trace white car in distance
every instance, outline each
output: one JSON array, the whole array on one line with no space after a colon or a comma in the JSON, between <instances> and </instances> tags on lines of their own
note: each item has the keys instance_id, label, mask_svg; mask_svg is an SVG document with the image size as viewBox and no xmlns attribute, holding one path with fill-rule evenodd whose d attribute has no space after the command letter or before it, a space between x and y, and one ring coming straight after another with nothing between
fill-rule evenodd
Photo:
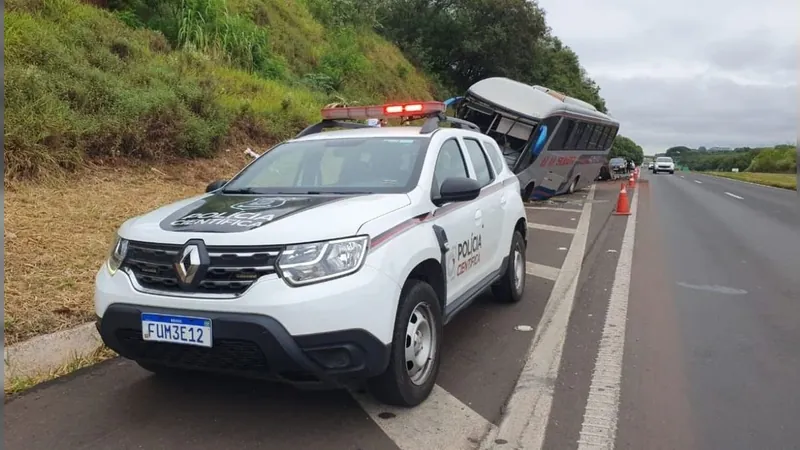
<instances>
[{"instance_id":1,"label":"white car in distance","mask_svg":"<svg viewBox=\"0 0 800 450\"><path fill-rule=\"evenodd\" d=\"M470 123L444 116L445 105L437 101L408 104L323 109L323 120L258 157L232 179L209 184L205 194L174 203L126 221L119 230L108 259L96 276L95 304L98 331L107 346L153 373L185 376L195 369L285 382L300 386L349 387L366 383L378 401L401 406L416 406L427 398L435 384L440 366L444 325L488 288L504 303L522 299L525 285L526 216L517 178L507 167L497 144ZM375 118L427 119L422 126L373 127L352 122Z\"/></svg>"},{"instance_id":2,"label":"white car in distance","mask_svg":"<svg viewBox=\"0 0 800 450\"><path fill-rule=\"evenodd\" d=\"M652 170L654 174L661 172L668 172L673 175L675 168L673 159L670 157L657 157L654 163Z\"/></svg>"}]
</instances>

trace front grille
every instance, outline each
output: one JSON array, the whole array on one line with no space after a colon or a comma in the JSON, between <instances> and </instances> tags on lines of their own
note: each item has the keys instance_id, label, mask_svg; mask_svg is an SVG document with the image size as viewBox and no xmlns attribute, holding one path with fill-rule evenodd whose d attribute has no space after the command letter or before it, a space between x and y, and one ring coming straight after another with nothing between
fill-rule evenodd
<instances>
[{"instance_id":1,"label":"front grille","mask_svg":"<svg viewBox=\"0 0 800 450\"><path fill-rule=\"evenodd\" d=\"M209 370L260 373L269 373L269 366L263 353L255 343L247 340L223 339L214 339L212 348L169 343L155 342L145 342L141 336L141 330L121 329L116 332L116 336L122 346L126 356L132 359L151 361L169 365L175 365L184 367Z\"/></svg>"},{"instance_id":2,"label":"front grille","mask_svg":"<svg viewBox=\"0 0 800 450\"><path fill-rule=\"evenodd\" d=\"M261 276L274 274L277 259L282 249L274 246L264 247L234 247L210 246L206 248L209 254L210 264L205 275L196 286L189 288L184 287L179 284L174 264L183 246L170 244L156 244L130 241L128 247L128 251L122 267L132 272L139 284L144 288L178 294L185 292L201 294L241 294Z\"/></svg>"}]
</instances>

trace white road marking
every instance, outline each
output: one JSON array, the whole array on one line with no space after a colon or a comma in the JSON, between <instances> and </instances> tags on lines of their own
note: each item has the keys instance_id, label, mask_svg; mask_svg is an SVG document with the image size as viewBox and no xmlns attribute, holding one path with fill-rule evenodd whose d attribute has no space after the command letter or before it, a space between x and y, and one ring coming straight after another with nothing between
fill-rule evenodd
<instances>
[{"instance_id":1,"label":"white road marking","mask_svg":"<svg viewBox=\"0 0 800 450\"><path fill-rule=\"evenodd\" d=\"M733 194L729 192L725 192L725 194L734 198L742 200L744 199L743 197Z\"/></svg>"},{"instance_id":2,"label":"white road marking","mask_svg":"<svg viewBox=\"0 0 800 450\"><path fill-rule=\"evenodd\" d=\"M529 275L535 276L553 281L557 279L560 269L550 266L530 262L526 262L526 273Z\"/></svg>"},{"instance_id":3,"label":"white road marking","mask_svg":"<svg viewBox=\"0 0 800 450\"><path fill-rule=\"evenodd\" d=\"M702 184L702 181L696 180L694 180L695 183Z\"/></svg>"},{"instance_id":4,"label":"white road marking","mask_svg":"<svg viewBox=\"0 0 800 450\"><path fill-rule=\"evenodd\" d=\"M685 179L685 176L681 176L679 177Z\"/></svg>"},{"instance_id":5,"label":"white road marking","mask_svg":"<svg viewBox=\"0 0 800 450\"><path fill-rule=\"evenodd\" d=\"M529 223L527 228L549 231L564 233L569 234L575 234L575 229L571 228L542 224L534 223Z\"/></svg>"},{"instance_id":6,"label":"white road marking","mask_svg":"<svg viewBox=\"0 0 800 450\"><path fill-rule=\"evenodd\" d=\"M367 413L401 450L438 449L466 450L475 448L475 443L494 426L483 417L436 384L428 400L414 408L397 408L379 404L368 395L355 393L353 395ZM391 413L391 418L380 418L381 413Z\"/></svg>"},{"instance_id":7,"label":"white road marking","mask_svg":"<svg viewBox=\"0 0 800 450\"><path fill-rule=\"evenodd\" d=\"M599 449L614 449L618 417L627 312L635 234L638 197L638 191L634 191L631 203L631 213L628 217L621 248L601 339L590 384L589 392L578 443L578 450Z\"/></svg>"},{"instance_id":8,"label":"white road marking","mask_svg":"<svg viewBox=\"0 0 800 450\"><path fill-rule=\"evenodd\" d=\"M504 414L498 427L491 427L482 441L481 448L487 450L519 449L538 450L542 448L551 409L555 382L559 369L569 318L572 310L583 258L585 252L595 188L592 184L587 196L588 200L583 206L582 213L570 247L554 285L527 355L526 361L512 394L504 408ZM506 444L495 443L499 439L505 440ZM429 445L424 448L437 448Z\"/></svg>"},{"instance_id":9,"label":"white road marking","mask_svg":"<svg viewBox=\"0 0 800 450\"><path fill-rule=\"evenodd\" d=\"M577 213L577 214L581 213L581 209L563 208L556 207L540 206L528 206L527 205L526 210L530 211L537 210L543 210L562 211L566 212Z\"/></svg>"}]
</instances>

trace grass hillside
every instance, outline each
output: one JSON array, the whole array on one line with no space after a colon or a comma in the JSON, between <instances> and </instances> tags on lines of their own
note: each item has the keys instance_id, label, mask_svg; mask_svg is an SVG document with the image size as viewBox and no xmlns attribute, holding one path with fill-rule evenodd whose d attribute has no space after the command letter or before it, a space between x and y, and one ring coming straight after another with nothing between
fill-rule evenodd
<instances>
[{"instance_id":1,"label":"grass hillside","mask_svg":"<svg viewBox=\"0 0 800 450\"><path fill-rule=\"evenodd\" d=\"M94 0L92 5L74 0L7 0L4 5L5 119L4 184L73 171L87 162L123 157L162 161L182 157L206 157L235 144L252 143L262 144L287 137L319 117L319 107L333 101L362 102L432 98L430 81L412 66L398 49L373 32L368 25L326 26L314 17L334 19L341 13L322 0Z\"/></svg>"},{"instance_id":2,"label":"grass hillside","mask_svg":"<svg viewBox=\"0 0 800 450\"><path fill-rule=\"evenodd\" d=\"M349 11L324 0L93 0L92 4L69 0L10 0L5 2L5 141L4 145L5 231L4 341L5 345L93 320L93 277L107 255L109 239L124 220L170 202L200 193L207 182L234 174L249 161L241 152L247 144L258 150L295 132L319 118L319 109L329 102L372 102L433 98L431 82L404 58L403 53L372 31L370 24L341 18Z\"/></svg>"}]
</instances>

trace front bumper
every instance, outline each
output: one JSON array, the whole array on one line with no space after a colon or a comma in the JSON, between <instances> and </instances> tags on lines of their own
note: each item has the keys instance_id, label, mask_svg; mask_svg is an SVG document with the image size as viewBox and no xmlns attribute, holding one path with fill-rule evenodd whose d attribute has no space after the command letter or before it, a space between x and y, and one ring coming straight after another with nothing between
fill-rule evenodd
<instances>
[{"instance_id":1,"label":"front bumper","mask_svg":"<svg viewBox=\"0 0 800 450\"><path fill-rule=\"evenodd\" d=\"M171 367L220 373L279 381L302 386L340 386L366 379L382 373L388 367L390 347L362 328L298 336L291 336L281 323L270 316L146 307L127 304L112 304L107 308L103 317L97 319L97 328L104 343L123 357L138 361L156 363ZM143 312L185 316L201 316L212 320L213 346L209 348L180 344L142 341L141 316Z\"/></svg>"},{"instance_id":2,"label":"front bumper","mask_svg":"<svg viewBox=\"0 0 800 450\"><path fill-rule=\"evenodd\" d=\"M103 267L98 271L95 287L95 307L100 335L107 346L126 358L184 368L276 380L297 384L343 385L354 379L360 380L382 373L387 366L397 307L401 287L381 271L366 264L359 272L342 278L296 288L290 287L275 275L264 276L240 296L228 299L193 297L181 297L137 291L133 277L121 270L112 275ZM213 340L211 348L179 344L144 342L141 336L141 316L143 312L208 318L212 320Z\"/></svg>"},{"instance_id":3,"label":"front bumper","mask_svg":"<svg viewBox=\"0 0 800 450\"><path fill-rule=\"evenodd\" d=\"M654 168L654 170L661 171L670 172L674 171L674 166L658 166Z\"/></svg>"}]
</instances>

